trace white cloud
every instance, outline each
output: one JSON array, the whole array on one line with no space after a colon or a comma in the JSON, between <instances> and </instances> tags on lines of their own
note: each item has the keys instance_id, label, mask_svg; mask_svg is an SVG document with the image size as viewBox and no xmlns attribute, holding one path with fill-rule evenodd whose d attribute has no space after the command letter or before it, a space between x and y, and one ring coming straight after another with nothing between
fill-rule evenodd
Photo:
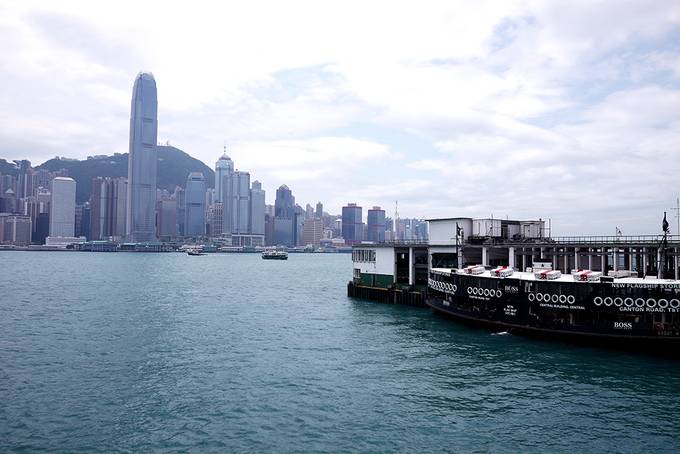
<instances>
[{"instance_id":1,"label":"white cloud","mask_svg":"<svg viewBox=\"0 0 680 454\"><path fill-rule=\"evenodd\" d=\"M321 199L332 212L348 201L391 206L398 197L403 215L506 214L511 216L552 217L570 233L604 232L615 219L629 231L650 229L647 219L668 204L676 191L680 67L678 53L680 6L677 2L572 2L568 5L535 1L427 2L268 2L228 3L52 2L0 2L0 84L0 157L40 161L57 154L78 157L96 153L127 151L130 94L134 77L140 69L154 71L159 89L159 135L212 166L226 140L237 166L248 170L270 190L282 183L289 184L300 201Z\"/></svg>"}]
</instances>

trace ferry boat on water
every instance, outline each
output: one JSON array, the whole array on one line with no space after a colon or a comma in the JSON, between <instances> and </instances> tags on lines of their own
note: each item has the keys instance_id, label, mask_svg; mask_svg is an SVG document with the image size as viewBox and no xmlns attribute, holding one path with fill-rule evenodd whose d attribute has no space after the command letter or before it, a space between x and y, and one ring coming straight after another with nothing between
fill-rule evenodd
<instances>
[{"instance_id":1,"label":"ferry boat on water","mask_svg":"<svg viewBox=\"0 0 680 454\"><path fill-rule=\"evenodd\" d=\"M262 252L262 259L271 260L287 260L288 258L288 252L284 250L278 250L273 249L269 250L266 250Z\"/></svg>"},{"instance_id":2,"label":"ferry boat on water","mask_svg":"<svg viewBox=\"0 0 680 454\"><path fill-rule=\"evenodd\" d=\"M535 262L531 272L519 272L507 267L470 266L460 269L431 268L429 275L427 304L436 311L466 323L496 330L560 340L640 350L655 353L680 355L680 280L605 276L601 273L587 270L574 270L565 276L559 270L553 270L550 263Z\"/></svg>"}]
</instances>

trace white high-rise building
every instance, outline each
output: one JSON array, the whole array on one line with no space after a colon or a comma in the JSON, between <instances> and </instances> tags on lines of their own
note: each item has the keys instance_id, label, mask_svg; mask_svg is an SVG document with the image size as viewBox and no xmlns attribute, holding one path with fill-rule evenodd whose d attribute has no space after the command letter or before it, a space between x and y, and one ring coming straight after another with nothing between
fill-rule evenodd
<instances>
[{"instance_id":1,"label":"white high-rise building","mask_svg":"<svg viewBox=\"0 0 680 454\"><path fill-rule=\"evenodd\" d=\"M151 73L139 73L134 84L131 111L128 168L127 219L127 233L130 240L134 242L150 242L156 240L156 234L155 223L157 163L156 153L157 135L157 92L155 80Z\"/></svg>"},{"instance_id":2,"label":"white high-rise building","mask_svg":"<svg viewBox=\"0 0 680 454\"><path fill-rule=\"evenodd\" d=\"M75 213L76 191L76 184L75 180L69 177L57 177L52 180L51 185L50 219L49 232L49 237L59 237L70 238L74 237L75 231Z\"/></svg>"}]
</instances>

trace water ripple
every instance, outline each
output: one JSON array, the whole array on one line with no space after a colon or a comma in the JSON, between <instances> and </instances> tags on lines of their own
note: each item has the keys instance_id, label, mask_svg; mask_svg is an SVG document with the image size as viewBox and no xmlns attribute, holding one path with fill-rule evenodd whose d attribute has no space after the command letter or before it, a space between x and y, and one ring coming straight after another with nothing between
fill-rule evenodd
<instances>
[{"instance_id":1,"label":"water ripple","mask_svg":"<svg viewBox=\"0 0 680 454\"><path fill-rule=\"evenodd\" d=\"M347 300L344 287L351 274L350 257L343 255L292 255L288 262L265 262L255 255L230 254L195 257L173 254L0 253L4 268L0 278L0 451L93 452L97 451L316 452L340 451L505 452L642 451L675 452L680 451L678 409L680 405L680 364L667 360L538 341L466 328L420 309Z\"/></svg>"}]
</instances>

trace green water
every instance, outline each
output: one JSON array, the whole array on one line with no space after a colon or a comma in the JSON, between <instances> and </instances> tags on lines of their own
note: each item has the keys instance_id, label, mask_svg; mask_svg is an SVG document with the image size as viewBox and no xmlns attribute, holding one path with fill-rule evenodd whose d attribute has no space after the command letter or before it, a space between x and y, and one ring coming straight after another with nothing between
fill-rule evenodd
<instances>
[{"instance_id":1,"label":"green water","mask_svg":"<svg viewBox=\"0 0 680 454\"><path fill-rule=\"evenodd\" d=\"M224 254L195 257L179 254L0 252L0 451L96 452L101 451L324 452L435 452L448 451L463 452L678 452L680 448L680 362L546 342L466 328L423 309L391 306L347 299L346 284L352 275L349 255L291 254L289 261L264 261L256 254Z\"/></svg>"}]
</instances>

